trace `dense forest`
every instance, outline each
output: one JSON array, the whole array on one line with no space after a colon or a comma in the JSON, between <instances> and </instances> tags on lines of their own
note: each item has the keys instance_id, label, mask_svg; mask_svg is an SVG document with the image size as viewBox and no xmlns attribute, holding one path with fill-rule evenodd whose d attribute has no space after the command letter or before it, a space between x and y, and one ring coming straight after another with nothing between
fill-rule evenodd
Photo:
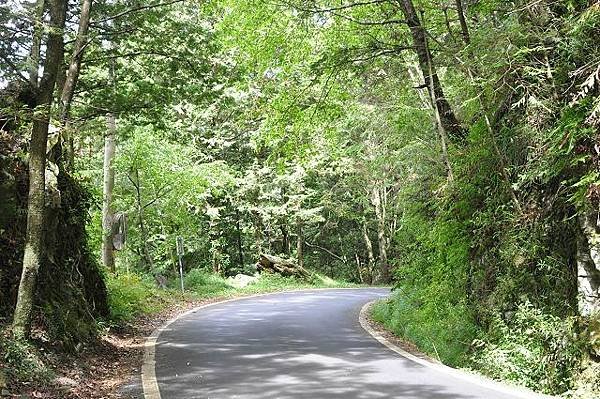
<instances>
[{"instance_id":1,"label":"dense forest","mask_svg":"<svg viewBox=\"0 0 600 399\"><path fill-rule=\"evenodd\" d=\"M400 336L449 365L474 369L494 378L513 381L545 393L597 399L600 385L600 7L597 0L220 0L216 1L178 0L7 0L0 2L0 323L0 365L16 362L19 342L36 342L41 332L73 351L83 342L96 339L106 323L117 318L130 290L178 290L177 236L184 240L183 272L205 282L242 274L254 276L260 253L276 255L325 278L353 283L394 285L392 297L376 305L372 316Z\"/></svg>"}]
</instances>

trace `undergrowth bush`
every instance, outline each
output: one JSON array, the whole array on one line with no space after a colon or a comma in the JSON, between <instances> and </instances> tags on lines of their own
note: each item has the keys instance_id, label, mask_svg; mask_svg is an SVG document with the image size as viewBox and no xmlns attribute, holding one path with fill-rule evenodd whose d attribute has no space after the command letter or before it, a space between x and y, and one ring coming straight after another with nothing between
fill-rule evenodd
<instances>
[{"instance_id":1,"label":"undergrowth bush","mask_svg":"<svg viewBox=\"0 0 600 399\"><path fill-rule=\"evenodd\" d=\"M158 289L155 284L150 278L131 273L126 273L119 275L110 275L107 279L107 286L109 294L109 301L112 320L116 322L129 320L141 314L158 311L165 306L164 300L169 295L166 291Z\"/></svg>"},{"instance_id":2,"label":"undergrowth bush","mask_svg":"<svg viewBox=\"0 0 600 399\"><path fill-rule=\"evenodd\" d=\"M184 285L187 290L191 290L196 294L203 296L225 294L233 288L227 283L225 279L218 275L209 272L203 269L197 268L187 272L184 278Z\"/></svg>"},{"instance_id":3,"label":"undergrowth bush","mask_svg":"<svg viewBox=\"0 0 600 399\"><path fill-rule=\"evenodd\" d=\"M467 359L466 354L469 344L474 337L475 330L470 314L464 305L460 303L452 304L448 303L444 304L432 302L428 303L419 303L414 299L406 296L403 291L396 291L389 299L378 302L372 307L372 315L375 320L383 324L397 335L414 343L423 351L449 365L458 366L464 365Z\"/></svg>"},{"instance_id":4,"label":"undergrowth bush","mask_svg":"<svg viewBox=\"0 0 600 399\"><path fill-rule=\"evenodd\" d=\"M45 365L37 355L37 350L34 345L26 341L13 338L9 331L0 331L0 366L4 365L4 370L0 367L0 371L5 372L9 383L12 381L26 381L38 383L43 383L49 381L52 377L52 373Z\"/></svg>"},{"instance_id":5,"label":"undergrowth bush","mask_svg":"<svg viewBox=\"0 0 600 399\"><path fill-rule=\"evenodd\" d=\"M494 378L512 381L549 394L563 393L571 388L572 375L578 369L585 346L577 331L576 319L572 317L563 319L546 313L527 302L520 304L514 314L503 318L500 314L496 314L486 336L473 342L474 350L471 360L475 368Z\"/></svg>"}]
</instances>

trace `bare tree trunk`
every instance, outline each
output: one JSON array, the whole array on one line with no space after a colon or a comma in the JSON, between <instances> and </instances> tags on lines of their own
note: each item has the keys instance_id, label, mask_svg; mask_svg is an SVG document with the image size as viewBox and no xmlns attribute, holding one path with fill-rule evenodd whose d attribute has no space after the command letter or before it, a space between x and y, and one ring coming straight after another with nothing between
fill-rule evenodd
<instances>
[{"instance_id":1,"label":"bare tree trunk","mask_svg":"<svg viewBox=\"0 0 600 399\"><path fill-rule=\"evenodd\" d=\"M360 285L364 283L364 280L362 270L362 266L360 258L358 254L359 253L355 253L355 258L357 266L357 274L359 281Z\"/></svg>"},{"instance_id":2,"label":"bare tree trunk","mask_svg":"<svg viewBox=\"0 0 600 399\"><path fill-rule=\"evenodd\" d=\"M439 111L435 105L435 100L428 95L424 94L423 90L419 90L418 93L419 98L424 108L432 110L432 121L436 126L442 150L442 160L446 168L449 182L453 180L453 172L448 153L448 139L441 120ZM416 87L419 85L423 77L421 72L414 61L410 60L409 56L405 55L404 61L407 67L407 71L409 75L412 84ZM433 93L433 91L430 85L428 93ZM431 76L432 71L429 72Z\"/></svg>"},{"instance_id":3,"label":"bare tree trunk","mask_svg":"<svg viewBox=\"0 0 600 399\"><path fill-rule=\"evenodd\" d=\"M212 267L213 273L217 274L221 274L220 253L218 246L219 245L214 243L217 242L212 238L211 239L211 249ZM212 236L210 237L215 237L214 233L210 235Z\"/></svg>"},{"instance_id":4,"label":"bare tree trunk","mask_svg":"<svg viewBox=\"0 0 600 399\"><path fill-rule=\"evenodd\" d=\"M144 222L144 207L142 203L140 182L139 175L139 170L136 168L134 171L135 177L135 181L134 185L136 190L136 200L138 224L140 230L141 246L142 257L147 270L152 272L153 266L153 262L148 246L148 232Z\"/></svg>"},{"instance_id":5,"label":"bare tree trunk","mask_svg":"<svg viewBox=\"0 0 600 399\"><path fill-rule=\"evenodd\" d=\"M462 0L455 0L457 12L461 28L461 32L463 39L463 40L466 45L470 44L470 36L468 27L465 16Z\"/></svg>"},{"instance_id":6,"label":"bare tree trunk","mask_svg":"<svg viewBox=\"0 0 600 399\"><path fill-rule=\"evenodd\" d=\"M256 251L258 252L257 255L259 255L262 253L263 249L262 226L259 213L255 211L254 216L254 223L255 243Z\"/></svg>"},{"instance_id":7,"label":"bare tree trunk","mask_svg":"<svg viewBox=\"0 0 600 399\"><path fill-rule=\"evenodd\" d=\"M77 35L75 40L73 49L60 99L61 113L60 117L62 121L66 120L73 99L74 91L78 81L81 65L81 61L86 45L90 19L92 0L82 0L81 11Z\"/></svg>"},{"instance_id":8,"label":"bare tree trunk","mask_svg":"<svg viewBox=\"0 0 600 399\"><path fill-rule=\"evenodd\" d=\"M429 49L427 52L428 57L427 61L428 65L429 81L430 87L429 91L432 97L431 100L433 111L442 149L442 155L447 171L447 178L450 183L454 180L453 171L448 152L448 138L447 133L441 118L441 114L438 101L436 97L436 91L434 87L433 70L433 66Z\"/></svg>"},{"instance_id":9,"label":"bare tree trunk","mask_svg":"<svg viewBox=\"0 0 600 399\"><path fill-rule=\"evenodd\" d=\"M45 0L37 0L34 6L33 21L33 33L31 50L28 62L29 64L29 82L34 87L38 86L39 73L38 72L40 62L41 46L43 31L43 21L42 21L45 5Z\"/></svg>"},{"instance_id":10,"label":"bare tree trunk","mask_svg":"<svg viewBox=\"0 0 600 399\"><path fill-rule=\"evenodd\" d=\"M398 2L405 17L408 26L410 30L417 57L425 82L424 86L430 91L430 97L436 99L437 108L440 115L441 122L446 132L454 138L461 140L465 138L466 134L465 130L461 126L445 96L436 70L435 65L427 44L426 31L422 25L412 0L402 0Z\"/></svg>"},{"instance_id":11,"label":"bare tree trunk","mask_svg":"<svg viewBox=\"0 0 600 399\"><path fill-rule=\"evenodd\" d=\"M454 38L454 37L450 23L449 17L448 14L448 8L444 6L442 10L444 14L444 19L446 27L446 29L452 41L456 40Z\"/></svg>"},{"instance_id":12,"label":"bare tree trunk","mask_svg":"<svg viewBox=\"0 0 600 399\"><path fill-rule=\"evenodd\" d=\"M240 267L244 267L243 243L240 215L239 210L236 209L236 224L237 242L237 246L239 259L239 263Z\"/></svg>"},{"instance_id":13,"label":"bare tree trunk","mask_svg":"<svg viewBox=\"0 0 600 399\"><path fill-rule=\"evenodd\" d=\"M213 273L221 274L222 270L221 259L221 253L220 232L218 223L218 219L215 217L210 217L209 225L209 229L208 233L210 242L210 251L212 266Z\"/></svg>"},{"instance_id":14,"label":"bare tree trunk","mask_svg":"<svg viewBox=\"0 0 600 399\"><path fill-rule=\"evenodd\" d=\"M39 268L43 258L43 246L44 226L46 152L50 113L59 64L64 47L62 30L65 24L67 0L51 0L50 5L50 27L46 49L46 58L44 62L44 73L39 86L39 91L36 103L38 107L32 129L29 159L29 183L27 228L22 272L12 326L15 336L28 337L30 333L35 289Z\"/></svg>"},{"instance_id":15,"label":"bare tree trunk","mask_svg":"<svg viewBox=\"0 0 600 399\"><path fill-rule=\"evenodd\" d=\"M368 261L369 279L368 284L372 283L373 277L373 270L375 262L374 254L373 249L372 243L369 237L367 228L366 221L363 221L363 236L367 250Z\"/></svg>"},{"instance_id":16,"label":"bare tree trunk","mask_svg":"<svg viewBox=\"0 0 600 399\"><path fill-rule=\"evenodd\" d=\"M112 200L114 184L114 170L112 164L115 154L116 145L115 144L116 122L114 114L111 113L107 115L107 132L105 138L104 154L103 177L103 197L102 220L103 237L102 246L102 263L110 272L115 273L115 262L114 258L112 228L113 219Z\"/></svg>"},{"instance_id":17,"label":"bare tree trunk","mask_svg":"<svg viewBox=\"0 0 600 399\"><path fill-rule=\"evenodd\" d=\"M385 283L390 282L390 274L387 253L386 222L386 213L385 209L386 195L385 188L378 187L376 184L372 192L372 196L371 200L374 207L377 221L378 244L380 271L381 273L380 280Z\"/></svg>"},{"instance_id":18,"label":"bare tree trunk","mask_svg":"<svg viewBox=\"0 0 600 399\"><path fill-rule=\"evenodd\" d=\"M60 106L61 138L67 144L66 148L62 148L62 152L66 155L65 164L68 169L72 168L74 160L73 145L73 138L71 133L68 128L68 119L71 105L76 85L78 81L81 65L81 61L87 42L87 37L90 19L92 0L82 0L81 11L78 29L64 84L62 90L60 100Z\"/></svg>"},{"instance_id":19,"label":"bare tree trunk","mask_svg":"<svg viewBox=\"0 0 600 399\"><path fill-rule=\"evenodd\" d=\"M303 248L304 244L303 227L303 222L300 216L296 216L297 236L297 257L298 265L302 268L304 267L304 263Z\"/></svg>"}]
</instances>

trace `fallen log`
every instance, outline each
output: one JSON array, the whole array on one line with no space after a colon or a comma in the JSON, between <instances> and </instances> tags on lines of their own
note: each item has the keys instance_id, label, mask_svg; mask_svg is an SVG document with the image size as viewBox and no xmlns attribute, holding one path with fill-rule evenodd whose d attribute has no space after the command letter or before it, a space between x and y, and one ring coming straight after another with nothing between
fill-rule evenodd
<instances>
[{"instance_id":1,"label":"fallen log","mask_svg":"<svg viewBox=\"0 0 600 399\"><path fill-rule=\"evenodd\" d=\"M260 254L260 258L256 266L259 272L266 271L279 274L285 277L295 277L303 279L308 279L311 277L311 273L302 267L292 261L268 254Z\"/></svg>"}]
</instances>

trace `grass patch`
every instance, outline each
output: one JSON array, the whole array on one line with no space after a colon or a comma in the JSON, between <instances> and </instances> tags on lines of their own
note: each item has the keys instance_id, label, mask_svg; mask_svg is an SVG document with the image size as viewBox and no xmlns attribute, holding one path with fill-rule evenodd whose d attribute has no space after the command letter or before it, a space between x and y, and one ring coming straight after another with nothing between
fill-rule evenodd
<instances>
[{"instance_id":1,"label":"grass patch","mask_svg":"<svg viewBox=\"0 0 600 399\"><path fill-rule=\"evenodd\" d=\"M313 274L312 278L308 281L297 279L293 277L285 277L275 274L264 273L260 277L257 282L237 291L244 294L253 293L274 292L293 289L327 288L358 287L350 283L340 282L332 279L328 277L317 274Z\"/></svg>"},{"instance_id":2,"label":"grass patch","mask_svg":"<svg viewBox=\"0 0 600 399\"><path fill-rule=\"evenodd\" d=\"M132 273L115 276L108 276L107 283L111 313L111 322L120 323L129 321L139 316L157 313L169 306L181 301L190 301L221 297L228 298L246 295L281 291L295 289L357 287L357 285L337 281L315 273L309 282L291 277L284 277L274 274L263 273L258 280L243 288L235 288L228 284L227 280L220 276L209 272L203 269L192 269L186 273L184 280L185 294L182 295L179 286L179 280L173 280L167 289L159 289L151 278Z\"/></svg>"},{"instance_id":3,"label":"grass patch","mask_svg":"<svg viewBox=\"0 0 600 399\"><path fill-rule=\"evenodd\" d=\"M418 304L406 299L397 289L389 298L375 303L371 309L371 317L391 331L396 335L413 343L423 352L451 366L460 367L468 363L468 351L475 334L474 328L468 314L460 304L450 305L451 304L422 303Z\"/></svg>"},{"instance_id":4,"label":"grass patch","mask_svg":"<svg viewBox=\"0 0 600 399\"><path fill-rule=\"evenodd\" d=\"M217 297L219 296L228 295L234 288L228 284L226 280L219 275L208 272L202 269L192 269L185 275L184 282L185 291L199 298Z\"/></svg>"}]
</instances>

